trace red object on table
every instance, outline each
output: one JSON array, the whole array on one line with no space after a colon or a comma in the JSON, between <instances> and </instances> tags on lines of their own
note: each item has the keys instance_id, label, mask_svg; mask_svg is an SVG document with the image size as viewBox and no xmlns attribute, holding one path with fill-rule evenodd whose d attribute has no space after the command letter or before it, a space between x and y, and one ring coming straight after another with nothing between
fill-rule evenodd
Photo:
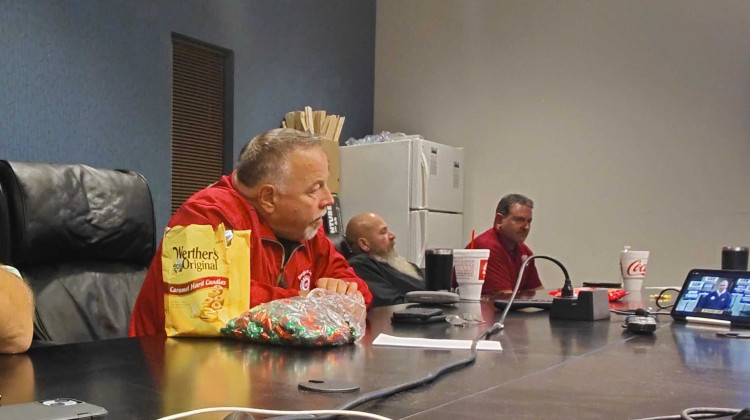
<instances>
[{"instance_id":1,"label":"red object on table","mask_svg":"<svg viewBox=\"0 0 750 420\"><path fill-rule=\"evenodd\" d=\"M607 289L608 297L609 301L612 302L617 301L630 293L626 291L621 289ZM580 290L592 290L597 289L594 287L586 287L582 288L574 288L574 294L577 295ZM559 298L561 294L561 289L557 289L549 292L549 294Z\"/></svg>"}]
</instances>

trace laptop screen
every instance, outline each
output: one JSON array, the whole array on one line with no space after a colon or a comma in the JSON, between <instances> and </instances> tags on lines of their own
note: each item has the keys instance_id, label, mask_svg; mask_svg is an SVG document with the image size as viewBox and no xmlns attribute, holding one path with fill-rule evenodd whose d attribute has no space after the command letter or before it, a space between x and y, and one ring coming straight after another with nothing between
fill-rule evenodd
<instances>
[{"instance_id":1,"label":"laptop screen","mask_svg":"<svg viewBox=\"0 0 750 420\"><path fill-rule=\"evenodd\" d=\"M694 317L728 320L738 324L750 324L750 272L723 270L694 269L689 272L680 292L675 305L672 310L672 316L676 319L683 319L689 316Z\"/></svg>"}]
</instances>

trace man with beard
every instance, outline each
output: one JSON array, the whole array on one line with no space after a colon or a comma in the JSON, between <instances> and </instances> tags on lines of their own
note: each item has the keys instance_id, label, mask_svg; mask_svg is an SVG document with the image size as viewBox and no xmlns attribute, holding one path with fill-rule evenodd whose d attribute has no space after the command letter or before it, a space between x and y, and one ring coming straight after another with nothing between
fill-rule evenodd
<instances>
[{"instance_id":1,"label":"man with beard","mask_svg":"<svg viewBox=\"0 0 750 420\"><path fill-rule=\"evenodd\" d=\"M512 291L516 282L522 265L533 253L524 242L528 235L532 219L533 200L519 194L508 194L499 201L496 210L494 226L477 237L474 242L474 248L481 249L489 249L490 251L482 293L503 293ZM533 261L526 266L519 290L534 290L543 288Z\"/></svg>"},{"instance_id":2,"label":"man with beard","mask_svg":"<svg viewBox=\"0 0 750 420\"><path fill-rule=\"evenodd\" d=\"M169 222L168 227L193 224L217 226L222 222L227 230L250 230L250 307L273 300L307 294L312 288L323 288L347 295L362 295L368 308L373 299L367 287L325 235L322 228L322 217L334 200L326 183L328 175L328 162L319 139L309 134L290 129L275 129L255 137L241 152L236 170L216 183L196 193L180 207ZM130 336L164 333L164 299L161 256L161 245L155 255L135 304L129 331Z\"/></svg>"},{"instance_id":3,"label":"man with beard","mask_svg":"<svg viewBox=\"0 0 750 420\"><path fill-rule=\"evenodd\" d=\"M421 270L398 254L395 248L395 234L389 230L387 223L381 216L373 213L364 213L351 218L346 228L346 235L347 241L355 252L354 256L349 259L349 263L360 278L364 279L373 295L373 306L382 306L403 303L405 294L417 290L424 290L424 282Z\"/></svg>"}]
</instances>

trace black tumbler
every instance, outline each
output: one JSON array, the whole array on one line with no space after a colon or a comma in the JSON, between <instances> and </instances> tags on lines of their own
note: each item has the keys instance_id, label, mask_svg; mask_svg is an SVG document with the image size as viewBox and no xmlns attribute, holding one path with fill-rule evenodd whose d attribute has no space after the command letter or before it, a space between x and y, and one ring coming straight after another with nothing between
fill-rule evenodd
<instances>
[{"instance_id":1,"label":"black tumbler","mask_svg":"<svg viewBox=\"0 0 750 420\"><path fill-rule=\"evenodd\" d=\"M453 253L452 249L442 248L428 249L425 252L425 278L426 290L434 291L443 290L450 290L452 274L453 257Z\"/></svg>"},{"instance_id":2,"label":"black tumbler","mask_svg":"<svg viewBox=\"0 0 750 420\"><path fill-rule=\"evenodd\" d=\"M748 265L748 247L733 247L727 246L722 248L722 270L734 270L747 271Z\"/></svg>"}]
</instances>

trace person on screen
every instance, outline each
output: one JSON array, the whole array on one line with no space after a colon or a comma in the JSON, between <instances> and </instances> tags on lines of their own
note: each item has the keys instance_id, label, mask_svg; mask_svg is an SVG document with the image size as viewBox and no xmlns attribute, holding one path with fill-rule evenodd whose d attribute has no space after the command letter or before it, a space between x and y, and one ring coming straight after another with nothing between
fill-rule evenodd
<instances>
[{"instance_id":1,"label":"person on screen","mask_svg":"<svg viewBox=\"0 0 750 420\"><path fill-rule=\"evenodd\" d=\"M519 194L508 194L501 199L497 205L494 222L494 226L481 234L474 241L474 248L481 249L489 249L490 251L482 294L512 292L523 262L534 253L524 243L529 233L532 220L533 201L527 197ZM533 261L526 267L519 290L537 290L543 287ZM470 248L472 244L467 244L466 248Z\"/></svg>"},{"instance_id":2,"label":"person on screen","mask_svg":"<svg viewBox=\"0 0 750 420\"><path fill-rule=\"evenodd\" d=\"M356 254L349 259L349 263L355 271L367 284L373 295L373 306L381 306L401 303L405 302L405 294L412 291L424 290L425 286L422 272L418 267L399 255L395 248L395 234L388 228L388 224L381 216L374 213L364 213L352 217L347 225L345 234L347 241Z\"/></svg>"},{"instance_id":3,"label":"person on screen","mask_svg":"<svg viewBox=\"0 0 750 420\"><path fill-rule=\"evenodd\" d=\"M701 297L698 301L695 308L697 310L707 309L711 310L730 311L732 300L731 295L728 290L729 282L727 279L721 279L717 284L715 290L708 294Z\"/></svg>"},{"instance_id":4,"label":"person on screen","mask_svg":"<svg viewBox=\"0 0 750 420\"><path fill-rule=\"evenodd\" d=\"M222 222L227 230L251 230L251 280L250 307L273 300L305 294L313 288L323 288L347 295L361 294L367 306L371 304L372 296L365 282L360 279L327 237L322 228L322 220L328 206L335 203L326 182L328 175L328 161L318 137L292 129L275 129L254 137L242 150L236 170L232 174L223 176L218 182L196 193L179 208L170 220L168 226L196 224L218 226ZM129 332L131 336L164 333L164 301L161 256L162 250L160 245L153 259L134 307Z\"/></svg>"},{"instance_id":5,"label":"person on screen","mask_svg":"<svg viewBox=\"0 0 750 420\"><path fill-rule=\"evenodd\" d=\"M0 264L0 353L18 353L26 351L31 344L33 333L33 296L29 288L21 277L19 272L15 268Z\"/></svg>"}]
</instances>

